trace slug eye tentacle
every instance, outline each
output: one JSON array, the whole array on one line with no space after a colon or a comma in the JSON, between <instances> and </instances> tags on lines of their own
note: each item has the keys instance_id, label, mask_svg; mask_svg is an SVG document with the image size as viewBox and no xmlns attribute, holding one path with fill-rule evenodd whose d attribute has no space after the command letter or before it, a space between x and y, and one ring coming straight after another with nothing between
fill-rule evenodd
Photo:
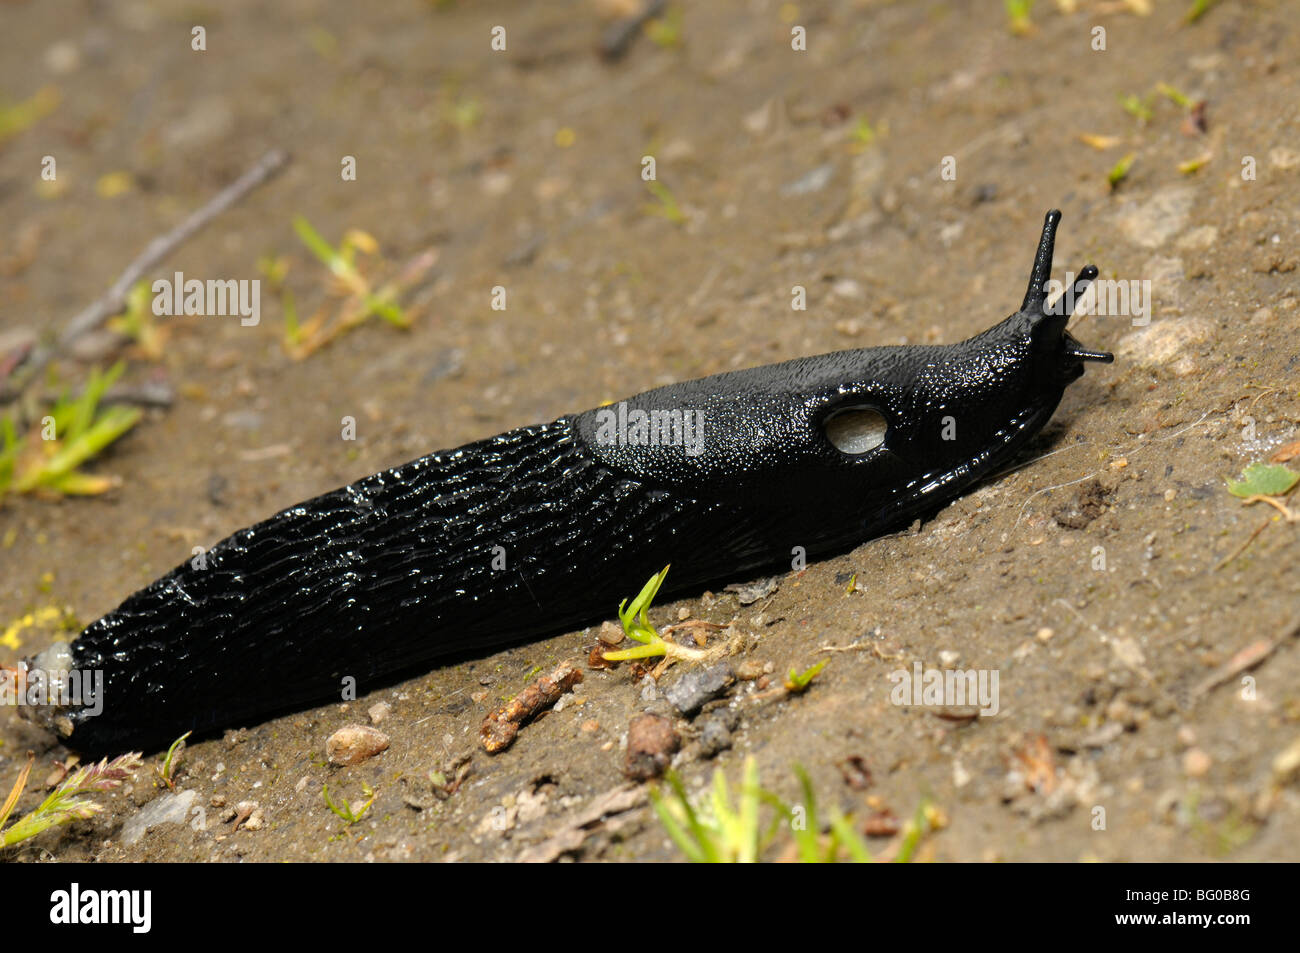
<instances>
[{"instance_id":1,"label":"slug eye tentacle","mask_svg":"<svg viewBox=\"0 0 1300 953\"><path fill-rule=\"evenodd\" d=\"M1066 296L1064 304L1064 313L1067 318L1072 315L1077 304L1100 273L1096 266L1088 263L1079 273L1071 290L1071 294Z\"/></svg>"},{"instance_id":2,"label":"slug eye tentacle","mask_svg":"<svg viewBox=\"0 0 1300 953\"><path fill-rule=\"evenodd\" d=\"M1098 276L1099 271L1094 264L1085 265L1076 277L1072 287L1049 304L1048 287L1051 276L1056 231L1062 216L1058 209L1052 209L1046 215L1027 290L1020 314L1031 316L1035 345L1039 351L1061 355L1073 362L1076 369L1078 363L1090 361L1111 363L1114 355L1085 348L1065 330L1078 302Z\"/></svg>"},{"instance_id":3,"label":"slug eye tentacle","mask_svg":"<svg viewBox=\"0 0 1300 953\"><path fill-rule=\"evenodd\" d=\"M1037 313L1041 312L1047 296L1046 286L1051 274L1056 231L1061 218L1060 209L1052 209L1046 215L1026 294L1021 308L1022 312Z\"/></svg>"}]
</instances>

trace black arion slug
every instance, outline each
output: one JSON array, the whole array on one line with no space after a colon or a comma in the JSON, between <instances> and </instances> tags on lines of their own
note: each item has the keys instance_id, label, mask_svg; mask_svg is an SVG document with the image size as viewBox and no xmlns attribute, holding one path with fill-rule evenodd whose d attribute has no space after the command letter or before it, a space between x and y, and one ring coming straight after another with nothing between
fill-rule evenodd
<instances>
[{"instance_id":1,"label":"black arion slug","mask_svg":"<svg viewBox=\"0 0 1300 953\"><path fill-rule=\"evenodd\" d=\"M1048 420L1085 361L1110 361L1111 355L1084 349L1066 330L1070 306L1098 273L1090 264L1059 305L1046 302L1058 211L1047 214L1022 307L1003 322L957 345L850 349L653 389L614 405L433 453L291 507L216 544L201 561L187 562L136 593L66 646L57 644L25 666L103 672L103 692L96 705L27 712L59 730L69 746L92 754L163 745L184 733L235 726L340 697L345 678L354 678L359 691L442 660L567 630L608 617L614 605L670 561L669 590L687 591L769 567L790 565L794 551L813 556L845 549L901 525L955 497L1008 461Z\"/></svg>"}]
</instances>

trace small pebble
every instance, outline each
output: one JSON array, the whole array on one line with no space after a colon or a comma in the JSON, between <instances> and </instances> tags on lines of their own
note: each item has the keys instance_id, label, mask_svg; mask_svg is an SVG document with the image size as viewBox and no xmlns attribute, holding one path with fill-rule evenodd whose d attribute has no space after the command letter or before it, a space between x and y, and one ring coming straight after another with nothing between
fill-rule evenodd
<instances>
[{"instance_id":1,"label":"small pebble","mask_svg":"<svg viewBox=\"0 0 1300 953\"><path fill-rule=\"evenodd\" d=\"M185 824L189 818L197 793L191 789L187 791L163 794L151 801L124 823L120 836L122 843L129 846L139 841L149 829L166 824Z\"/></svg>"},{"instance_id":2,"label":"small pebble","mask_svg":"<svg viewBox=\"0 0 1300 953\"><path fill-rule=\"evenodd\" d=\"M234 812L233 819L235 823L233 827L237 830L248 821L259 808L257 802L249 800L239 802L235 807Z\"/></svg>"},{"instance_id":3,"label":"small pebble","mask_svg":"<svg viewBox=\"0 0 1300 953\"><path fill-rule=\"evenodd\" d=\"M697 712L707 702L723 694L736 678L730 663L724 660L706 669L690 671L679 678L663 692L671 704L683 714L688 716Z\"/></svg>"},{"instance_id":4,"label":"small pebble","mask_svg":"<svg viewBox=\"0 0 1300 953\"><path fill-rule=\"evenodd\" d=\"M1183 770L1186 775L1193 778L1202 777L1208 773L1212 763L1210 756L1198 748L1191 748L1183 755Z\"/></svg>"},{"instance_id":5,"label":"small pebble","mask_svg":"<svg viewBox=\"0 0 1300 953\"><path fill-rule=\"evenodd\" d=\"M1289 783L1300 771L1300 738L1298 738L1276 756L1271 765L1275 782L1279 784Z\"/></svg>"},{"instance_id":6,"label":"small pebble","mask_svg":"<svg viewBox=\"0 0 1300 953\"><path fill-rule=\"evenodd\" d=\"M775 670L772 662L755 659L746 659L738 664L735 670L736 678L743 681L750 681L755 680Z\"/></svg>"},{"instance_id":7,"label":"small pebble","mask_svg":"<svg viewBox=\"0 0 1300 953\"><path fill-rule=\"evenodd\" d=\"M731 730L722 718L710 717L703 722L699 739L702 753L706 757L712 757L722 751L728 749L732 746Z\"/></svg>"},{"instance_id":8,"label":"small pebble","mask_svg":"<svg viewBox=\"0 0 1300 953\"><path fill-rule=\"evenodd\" d=\"M955 787L959 788L963 787L970 782L972 778L970 772L962 765L960 761L955 760L953 763L953 783Z\"/></svg>"},{"instance_id":9,"label":"small pebble","mask_svg":"<svg viewBox=\"0 0 1300 953\"><path fill-rule=\"evenodd\" d=\"M387 749L390 742L388 736L373 728L361 725L349 725L336 731L326 742L326 751L329 762L338 765L353 765L363 762Z\"/></svg>"},{"instance_id":10,"label":"small pebble","mask_svg":"<svg viewBox=\"0 0 1300 953\"><path fill-rule=\"evenodd\" d=\"M373 725L379 725L390 713L392 709L391 705L386 702L380 702L371 706L368 710L368 715Z\"/></svg>"}]
</instances>

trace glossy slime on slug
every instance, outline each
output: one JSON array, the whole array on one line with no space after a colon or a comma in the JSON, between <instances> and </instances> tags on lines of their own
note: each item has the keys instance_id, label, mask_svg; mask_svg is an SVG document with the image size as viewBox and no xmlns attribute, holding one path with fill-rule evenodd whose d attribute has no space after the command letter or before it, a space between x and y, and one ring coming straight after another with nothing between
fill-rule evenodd
<instances>
[{"instance_id":1,"label":"glossy slime on slug","mask_svg":"<svg viewBox=\"0 0 1300 953\"><path fill-rule=\"evenodd\" d=\"M1098 272L1084 267L1064 308L1046 306L1058 211L1047 214L1021 309L989 330L956 345L884 347L837 352L675 384L630 397L616 415L620 426L642 413L696 425L696 442L611 439L611 410L602 408L430 454L294 506L224 539L207 553L202 568L185 562L89 626L69 648L76 667L104 671L103 712L96 718L85 708L27 712L57 729L71 747L93 754L164 745L183 733L237 726L284 711L338 699L347 676L363 692L402 673L428 670L435 662L569 630L607 617L617 601L670 561L673 567L665 593L689 591L752 571L789 564L797 546L810 556L840 551L904 524L954 498L1008 461L1051 417L1067 385L1082 374L1084 361L1110 361L1110 355L1083 349L1066 330L1069 308Z\"/></svg>"}]
</instances>

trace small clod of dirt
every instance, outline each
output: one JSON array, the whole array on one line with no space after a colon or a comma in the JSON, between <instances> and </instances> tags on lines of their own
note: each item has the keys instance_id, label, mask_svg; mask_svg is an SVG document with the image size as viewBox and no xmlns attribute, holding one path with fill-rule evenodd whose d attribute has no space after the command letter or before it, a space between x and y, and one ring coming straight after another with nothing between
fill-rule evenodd
<instances>
[{"instance_id":1,"label":"small clod of dirt","mask_svg":"<svg viewBox=\"0 0 1300 953\"><path fill-rule=\"evenodd\" d=\"M1083 529L1105 512L1110 495L1104 486L1095 478L1081 485L1073 500L1056 508L1051 515L1058 525L1071 529Z\"/></svg>"},{"instance_id":2,"label":"small clod of dirt","mask_svg":"<svg viewBox=\"0 0 1300 953\"><path fill-rule=\"evenodd\" d=\"M668 766L672 757L680 748L681 740L670 719L662 715L651 713L643 713L633 718L628 727L627 748L624 772L629 779L640 781L649 780L660 776Z\"/></svg>"}]
</instances>

